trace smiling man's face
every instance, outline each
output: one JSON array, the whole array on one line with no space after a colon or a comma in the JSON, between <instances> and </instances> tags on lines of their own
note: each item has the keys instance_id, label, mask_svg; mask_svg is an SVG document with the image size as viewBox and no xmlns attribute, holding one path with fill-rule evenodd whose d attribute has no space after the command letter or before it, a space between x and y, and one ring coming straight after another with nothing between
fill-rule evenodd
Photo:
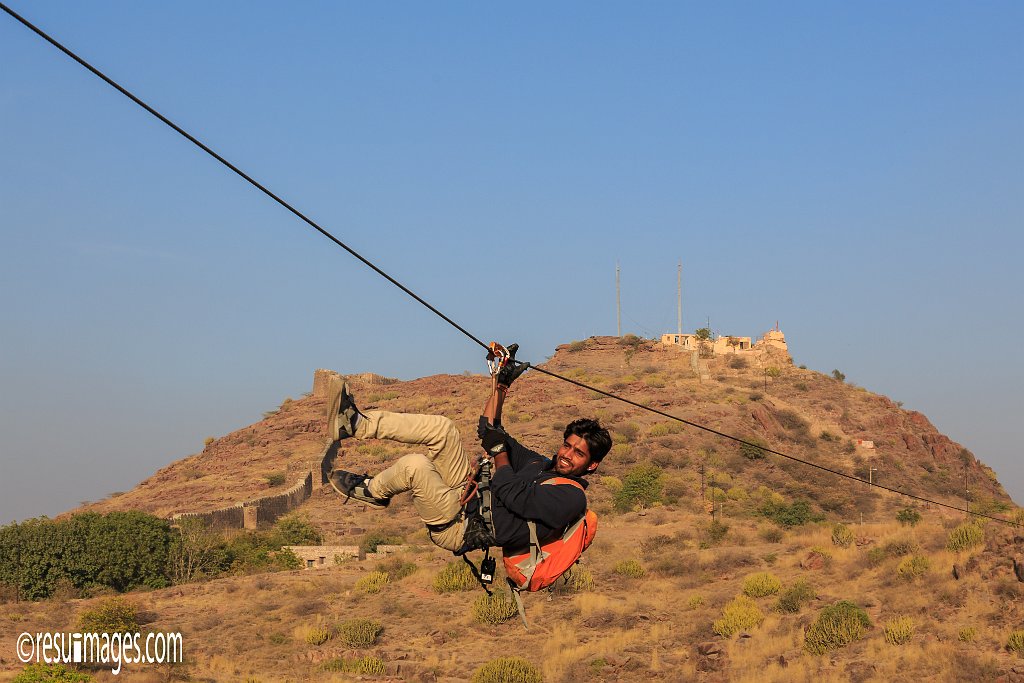
<instances>
[{"instance_id":1,"label":"smiling man's face","mask_svg":"<svg viewBox=\"0 0 1024 683\"><path fill-rule=\"evenodd\" d=\"M588 444L582 436L571 434L567 437L555 456L553 470L558 474L564 476L573 476L578 477L597 468L598 463L592 463Z\"/></svg>"}]
</instances>

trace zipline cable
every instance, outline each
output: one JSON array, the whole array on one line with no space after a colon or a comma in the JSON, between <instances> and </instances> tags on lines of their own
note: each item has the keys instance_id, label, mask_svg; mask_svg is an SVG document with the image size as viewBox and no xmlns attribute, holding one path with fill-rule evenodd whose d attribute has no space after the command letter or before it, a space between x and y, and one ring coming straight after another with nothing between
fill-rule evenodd
<instances>
[{"instance_id":1,"label":"zipline cable","mask_svg":"<svg viewBox=\"0 0 1024 683\"><path fill-rule=\"evenodd\" d=\"M986 514L967 510L950 504L944 503L872 482L867 482L856 476L809 461L772 449L765 445L755 443L631 400L605 391L537 366L531 366L531 369L552 377L578 386L642 409L718 436L805 465L863 484L923 502L933 504L961 512L967 512L972 515L1017 526L1015 522Z\"/></svg>"},{"instance_id":2,"label":"zipline cable","mask_svg":"<svg viewBox=\"0 0 1024 683\"><path fill-rule=\"evenodd\" d=\"M252 185L314 229L343 249L434 313L484 349L489 346L380 268L336 237L283 199L142 100L6 5L0 1L0 8L28 28L122 94Z\"/></svg>"},{"instance_id":3,"label":"zipline cable","mask_svg":"<svg viewBox=\"0 0 1024 683\"><path fill-rule=\"evenodd\" d=\"M279 204L304 222L400 289L484 349L489 350L488 345L322 227L290 204L139 98L6 5L0 1L0 8L12 17L172 129ZM872 482L867 482L855 476L836 470L754 443L602 390L531 364L532 369L544 374L619 401L736 442L872 487L916 500L1013 526L1020 526L1015 522L919 496ZM519 364L527 364L522 361L513 361Z\"/></svg>"}]
</instances>

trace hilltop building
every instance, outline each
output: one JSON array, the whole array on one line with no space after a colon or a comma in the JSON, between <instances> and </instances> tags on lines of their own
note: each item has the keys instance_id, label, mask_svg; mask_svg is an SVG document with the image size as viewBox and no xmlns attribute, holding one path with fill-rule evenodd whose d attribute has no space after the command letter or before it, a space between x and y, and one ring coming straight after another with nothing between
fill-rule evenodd
<instances>
[{"instance_id":1,"label":"hilltop building","mask_svg":"<svg viewBox=\"0 0 1024 683\"><path fill-rule=\"evenodd\" d=\"M756 342L752 342L751 337L744 337L728 335L721 335L705 342L705 351L715 355L731 353L739 353L763 350L767 347L773 347L788 351L784 333L777 326L773 329L769 330ZM673 333L661 335L661 341L662 345L675 346L685 350L697 351L701 349L701 341L693 334L680 334Z\"/></svg>"}]
</instances>

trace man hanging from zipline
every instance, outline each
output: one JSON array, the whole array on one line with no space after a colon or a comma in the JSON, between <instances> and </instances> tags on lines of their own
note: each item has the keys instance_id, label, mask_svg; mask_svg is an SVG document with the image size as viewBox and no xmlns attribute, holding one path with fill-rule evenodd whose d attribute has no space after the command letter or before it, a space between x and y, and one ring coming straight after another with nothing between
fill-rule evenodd
<instances>
[{"instance_id":1,"label":"man hanging from zipline","mask_svg":"<svg viewBox=\"0 0 1024 683\"><path fill-rule=\"evenodd\" d=\"M609 433L595 419L576 419L565 428L562 444L550 459L521 445L503 430L500 419L503 405L509 387L530 365L514 361L517 344L510 345L507 351L495 343L487 360L494 361L496 346L500 362L492 372L492 389L479 422L478 433L487 456L480 460L485 470L494 469L489 482L490 500L482 507L490 509L488 524L492 535L486 545L471 537L473 524L467 524L480 506L466 505L465 491L480 478L463 447L459 431L449 418L437 415L416 415L373 410L359 411L344 381L335 376L328 388L328 433L332 439L386 439L423 446L426 453L404 455L388 468L372 477L338 469L328 479L335 490L346 497L380 508L388 507L391 498L408 490L434 545L458 553L492 544L501 547L509 570L509 559L530 552L532 546L541 546L566 538L578 527L583 527L575 554L576 560L596 532L596 518L587 508L585 475L593 473L613 445Z\"/></svg>"}]
</instances>

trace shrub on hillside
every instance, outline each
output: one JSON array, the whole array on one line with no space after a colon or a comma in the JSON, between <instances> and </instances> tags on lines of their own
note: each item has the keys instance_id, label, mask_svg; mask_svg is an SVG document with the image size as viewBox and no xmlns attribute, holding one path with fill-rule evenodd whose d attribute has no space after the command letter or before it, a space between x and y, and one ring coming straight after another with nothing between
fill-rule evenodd
<instances>
[{"instance_id":1,"label":"shrub on hillside","mask_svg":"<svg viewBox=\"0 0 1024 683\"><path fill-rule=\"evenodd\" d=\"M477 586L477 582L470 569L464 561L457 560L448 563L435 577L432 584L434 592L441 593L458 592L472 590Z\"/></svg>"},{"instance_id":2,"label":"shrub on hillside","mask_svg":"<svg viewBox=\"0 0 1024 683\"><path fill-rule=\"evenodd\" d=\"M714 520L702 530L700 545L701 549L707 549L717 545L726 537L730 527L718 520Z\"/></svg>"},{"instance_id":3,"label":"shrub on hillside","mask_svg":"<svg viewBox=\"0 0 1024 683\"><path fill-rule=\"evenodd\" d=\"M12 679L12 683L89 683L93 678L86 674L67 667L61 664L51 664L37 663L28 666Z\"/></svg>"},{"instance_id":4,"label":"shrub on hillside","mask_svg":"<svg viewBox=\"0 0 1024 683\"><path fill-rule=\"evenodd\" d=\"M776 594L781 590L782 586L781 582L777 577L770 573L766 572L759 572L750 575L745 578L743 586L743 591L744 595L755 598Z\"/></svg>"},{"instance_id":5,"label":"shrub on hillside","mask_svg":"<svg viewBox=\"0 0 1024 683\"><path fill-rule=\"evenodd\" d=\"M983 544L985 540L984 530L978 525L972 522L968 522L953 529L949 534L946 546L949 551L959 552L969 550Z\"/></svg>"},{"instance_id":6,"label":"shrub on hillside","mask_svg":"<svg viewBox=\"0 0 1024 683\"><path fill-rule=\"evenodd\" d=\"M321 645L329 640L331 636L330 630L326 627L319 624L318 626L310 627L306 632L304 639L306 643L313 646L317 646Z\"/></svg>"},{"instance_id":7,"label":"shrub on hillside","mask_svg":"<svg viewBox=\"0 0 1024 683\"><path fill-rule=\"evenodd\" d=\"M398 581L413 574L418 568L415 562L408 561L395 557L377 564L376 571L387 573L390 581Z\"/></svg>"},{"instance_id":8,"label":"shrub on hillside","mask_svg":"<svg viewBox=\"0 0 1024 683\"><path fill-rule=\"evenodd\" d=\"M82 513L61 520L33 519L0 527L0 584L16 587L21 598L32 600L49 597L59 585L70 585L79 590L106 587L121 592L141 588L159 588L169 584L167 576L167 558L172 534L168 520L137 511L103 513Z\"/></svg>"},{"instance_id":9,"label":"shrub on hillside","mask_svg":"<svg viewBox=\"0 0 1024 683\"><path fill-rule=\"evenodd\" d=\"M803 607L806 604L815 598L817 594L813 587L806 580L798 580L785 591L780 596L776 606L778 611L786 613L798 613Z\"/></svg>"},{"instance_id":10,"label":"shrub on hillside","mask_svg":"<svg viewBox=\"0 0 1024 683\"><path fill-rule=\"evenodd\" d=\"M683 427L681 423L675 422L664 422L653 425L648 432L651 437L660 437L679 433L683 431Z\"/></svg>"},{"instance_id":11,"label":"shrub on hillside","mask_svg":"<svg viewBox=\"0 0 1024 683\"><path fill-rule=\"evenodd\" d=\"M622 479L623 484L621 489L614 494L614 506L616 510L623 512L631 510L636 506L647 507L660 500L663 486L661 469L653 465L642 463L633 467Z\"/></svg>"},{"instance_id":12,"label":"shrub on hillside","mask_svg":"<svg viewBox=\"0 0 1024 683\"><path fill-rule=\"evenodd\" d=\"M503 657L488 662L475 670L471 679L471 683L542 683L543 677L539 669L526 660L518 657Z\"/></svg>"},{"instance_id":13,"label":"shrub on hillside","mask_svg":"<svg viewBox=\"0 0 1024 683\"><path fill-rule=\"evenodd\" d=\"M739 444L739 452L741 456L749 460L755 460L762 459L767 455L763 449L767 446L761 439L752 438L746 440L746 442Z\"/></svg>"},{"instance_id":14,"label":"shrub on hillside","mask_svg":"<svg viewBox=\"0 0 1024 683\"><path fill-rule=\"evenodd\" d=\"M472 608L474 619L480 623L495 625L503 623L515 617L517 613L517 609L514 599L506 591L495 592L490 595L480 595L474 602Z\"/></svg>"},{"instance_id":15,"label":"shrub on hillside","mask_svg":"<svg viewBox=\"0 0 1024 683\"><path fill-rule=\"evenodd\" d=\"M341 623L337 628L337 636L344 645L351 648L363 648L372 646L376 642L378 637L383 630L383 626L378 622L370 619L362 618L354 618Z\"/></svg>"},{"instance_id":16,"label":"shrub on hillside","mask_svg":"<svg viewBox=\"0 0 1024 683\"><path fill-rule=\"evenodd\" d=\"M976 633L976 629L973 627L964 627L959 630L958 635L958 640L961 642L971 642L975 639Z\"/></svg>"},{"instance_id":17,"label":"shrub on hillside","mask_svg":"<svg viewBox=\"0 0 1024 683\"><path fill-rule=\"evenodd\" d=\"M370 530L365 534L360 542L359 546L362 551L366 553L372 553L377 552L378 545L402 545L405 537L394 531L386 529Z\"/></svg>"},{"instance_id":18,"label":"shrub on hillside","mask_svg":"<svg viewBox=\"0 0 1024 683\"><path fill-rule=\"evenodd\" d=\"M370 656L352 659L338 658L327 661L322 666L323 670L332 672L349 673L360 675L366 675L377 676L386 674L387 670L385 662L381 658Z\"/></svg>"},{"instance_id":19,"label":"shrub on hillside","mask_svg":"<svg viewBox=\"0 0 1024 683\"><path fill-rule=\"evenodd\" d=\"M616 564L613 571L619 575L631 578L642 578L646 573L644 568L640 562L634 559L628 559L620 562Z\"/></svg>"},{"instance_id":20,"label":"shrub on hillside","mask_svg":"<svg viewBox=\"0 0 1024 683\"><path fill-rule=\"evenodd\" d=\"M900 525L914 527L921 521L921 515L917 510L907 507L897 511L896 518Z\"/></svg>"},{"instance_id":21,"label":"shrub on hillside","mask_svg":"<svg viewBox=\"0 0 1024 683\"><path fill-rule=\"evenodd\" d=\"M843 647L860 639L871 625L870 619L865 611L849 601L839 601L833 605L823 608L805 634L805 649L812 654L820 654Z\"/></svg>"},{"instance_id":22,"label":"shrub on hillside","mask_svg":"<svg viewBox=\"0 0 1024 683\"><path fill-rule=\"evenodd\" d=\"M883 628L885 640L892 645L903 645L911 640L915 632L915 624L912 618L908 616L900 616L885 623Z\"/></svg>"},{"instance_id":23,"label":"shrub on hillside","mask_svg":"<svg viewBox=\"0 0 1024 683\"><path fill-rule=\"evenodd\" d=\"M765 620L765 615L751 598L741 594L727 604L723 610L722 618L713 623L712 628L715 633L727 638L732 636L742 631L758 627Z\"/></svg>"},{"instance_id":24,"label":"shrub on hillside","mask_svg":"<svg viewBox=\"0 0 1024 683\"><path fill-rule=\"evenodd\" d=\"M368 594L375 594L380 592L389 582L390 578L388 572L374 571L365 575L355 582L354 588L356 591Z\"/></svg>"},{"instance_id":25,"label":"shrub on hillside","mask_svg":"<svg viewBox=\"0 0 1024 683\"><path fill-rule=\"evenodd\" d=\"M846 548L853 544L855 539L852 531L844 524L838 523L833 526L831 537L832 542L835 546Z\"/></svg>"},{"instance_id":26,"label":"shrub on hillside","mask_svg":"<svg viewBox=\"0 0 1024 683\"><path fill-rule=\"evenodd\" d=\"M635 442L640 432L639 426L635 423L630 422L613 428L613 431L616 437L615 441L623 441L627 443L631 443Z\"/></svg>"},{"instance_id":27,"label":"shrub on hillside","mask_svg":"<svg viewBox=\"0 0 1024 683\"><path fill-rule=\"evenodd\" d=\"M587 344L586 340L577 340L572 342L568 345L567 352L573 353L581 351L585 349Z\"/></svg>"},{"instance_id":28,"label":"shrub on hillside","mask_svg":"<svg viewBox=\"0 0 1024 683\"><path fill-rule=\"evenodd\" d=\"M276 549L286 545L319 545L322 541L322 535L319 531L306 517L296 514L289 514L278 519L271 530L270 543Z\"/></svg>"},{"instance_id":29,"label":"shrub on hillside","mask_svg":"<svg viewBox=\"0 0 1024 683\"><path fill-rule=\"evenodd\" d=\"M554 584L554 588L559 592L569 592L573 593L589 591L593 590L595 583L592 573L578 564L576 564L571 567L562 575L561 580Z\"/></svg>"},{"instance_id":30,"label":"shrub on hillside","mask_svg":"<svg viewBox=\"0 0 1024 683\"><path fill-rule=\"evenodd\" d=\"M1016 630L1010 634L1007 641L1006 648L1009 651L1020 655L1024 655L1024 630Z\"/></svg>"},{"instance_id":31,"label":"shrub on hillside","mask_svg":"<svg viewBox=\"0 0 1024 683\"><path fill-rule=\"evenodd\" d=\"M809 502L802 500L794 501L790 506L770 499L760 509L761 514L781 526L789 528L799 526L814 521L818 521L818 517L813 514Z\"/></svg>"},{"instance_id":32,"label":"shrub on hillside","mask_svg":"<svg viewBox=\"0 0 1024 683\"><path fill-rule=\"evenodd\" d=\"M904 558L897 567L896 572L898 577L905 581L912 582L923 576L929 571L931 564L929 558L919 555L912 555Z\"/></svg>"},{"instance_id":33,"label":"shrub on hillside","mask_svg":"<svg viewBox=\"0 0 1024 683\"><path fill-rule=\"evenodd\" d=\"M110 598L102 602L95 607L82 613L78 621L78 632L98 633L135 632L139 630L137 615L137 608L134 604L123 598Z\"/></svg>"},{"instance_id":34,"label":"shrub on hillside","mask_svg":"<svg viewBox=\"0 0 1024 683\"><path fill-rule=\"evenodd\" d=\"M280 486L284 484L286 480L286 474L283 472L274 472L268 474L264 477L269 487L271 488Z\"/></svg>"}]
</instances>

